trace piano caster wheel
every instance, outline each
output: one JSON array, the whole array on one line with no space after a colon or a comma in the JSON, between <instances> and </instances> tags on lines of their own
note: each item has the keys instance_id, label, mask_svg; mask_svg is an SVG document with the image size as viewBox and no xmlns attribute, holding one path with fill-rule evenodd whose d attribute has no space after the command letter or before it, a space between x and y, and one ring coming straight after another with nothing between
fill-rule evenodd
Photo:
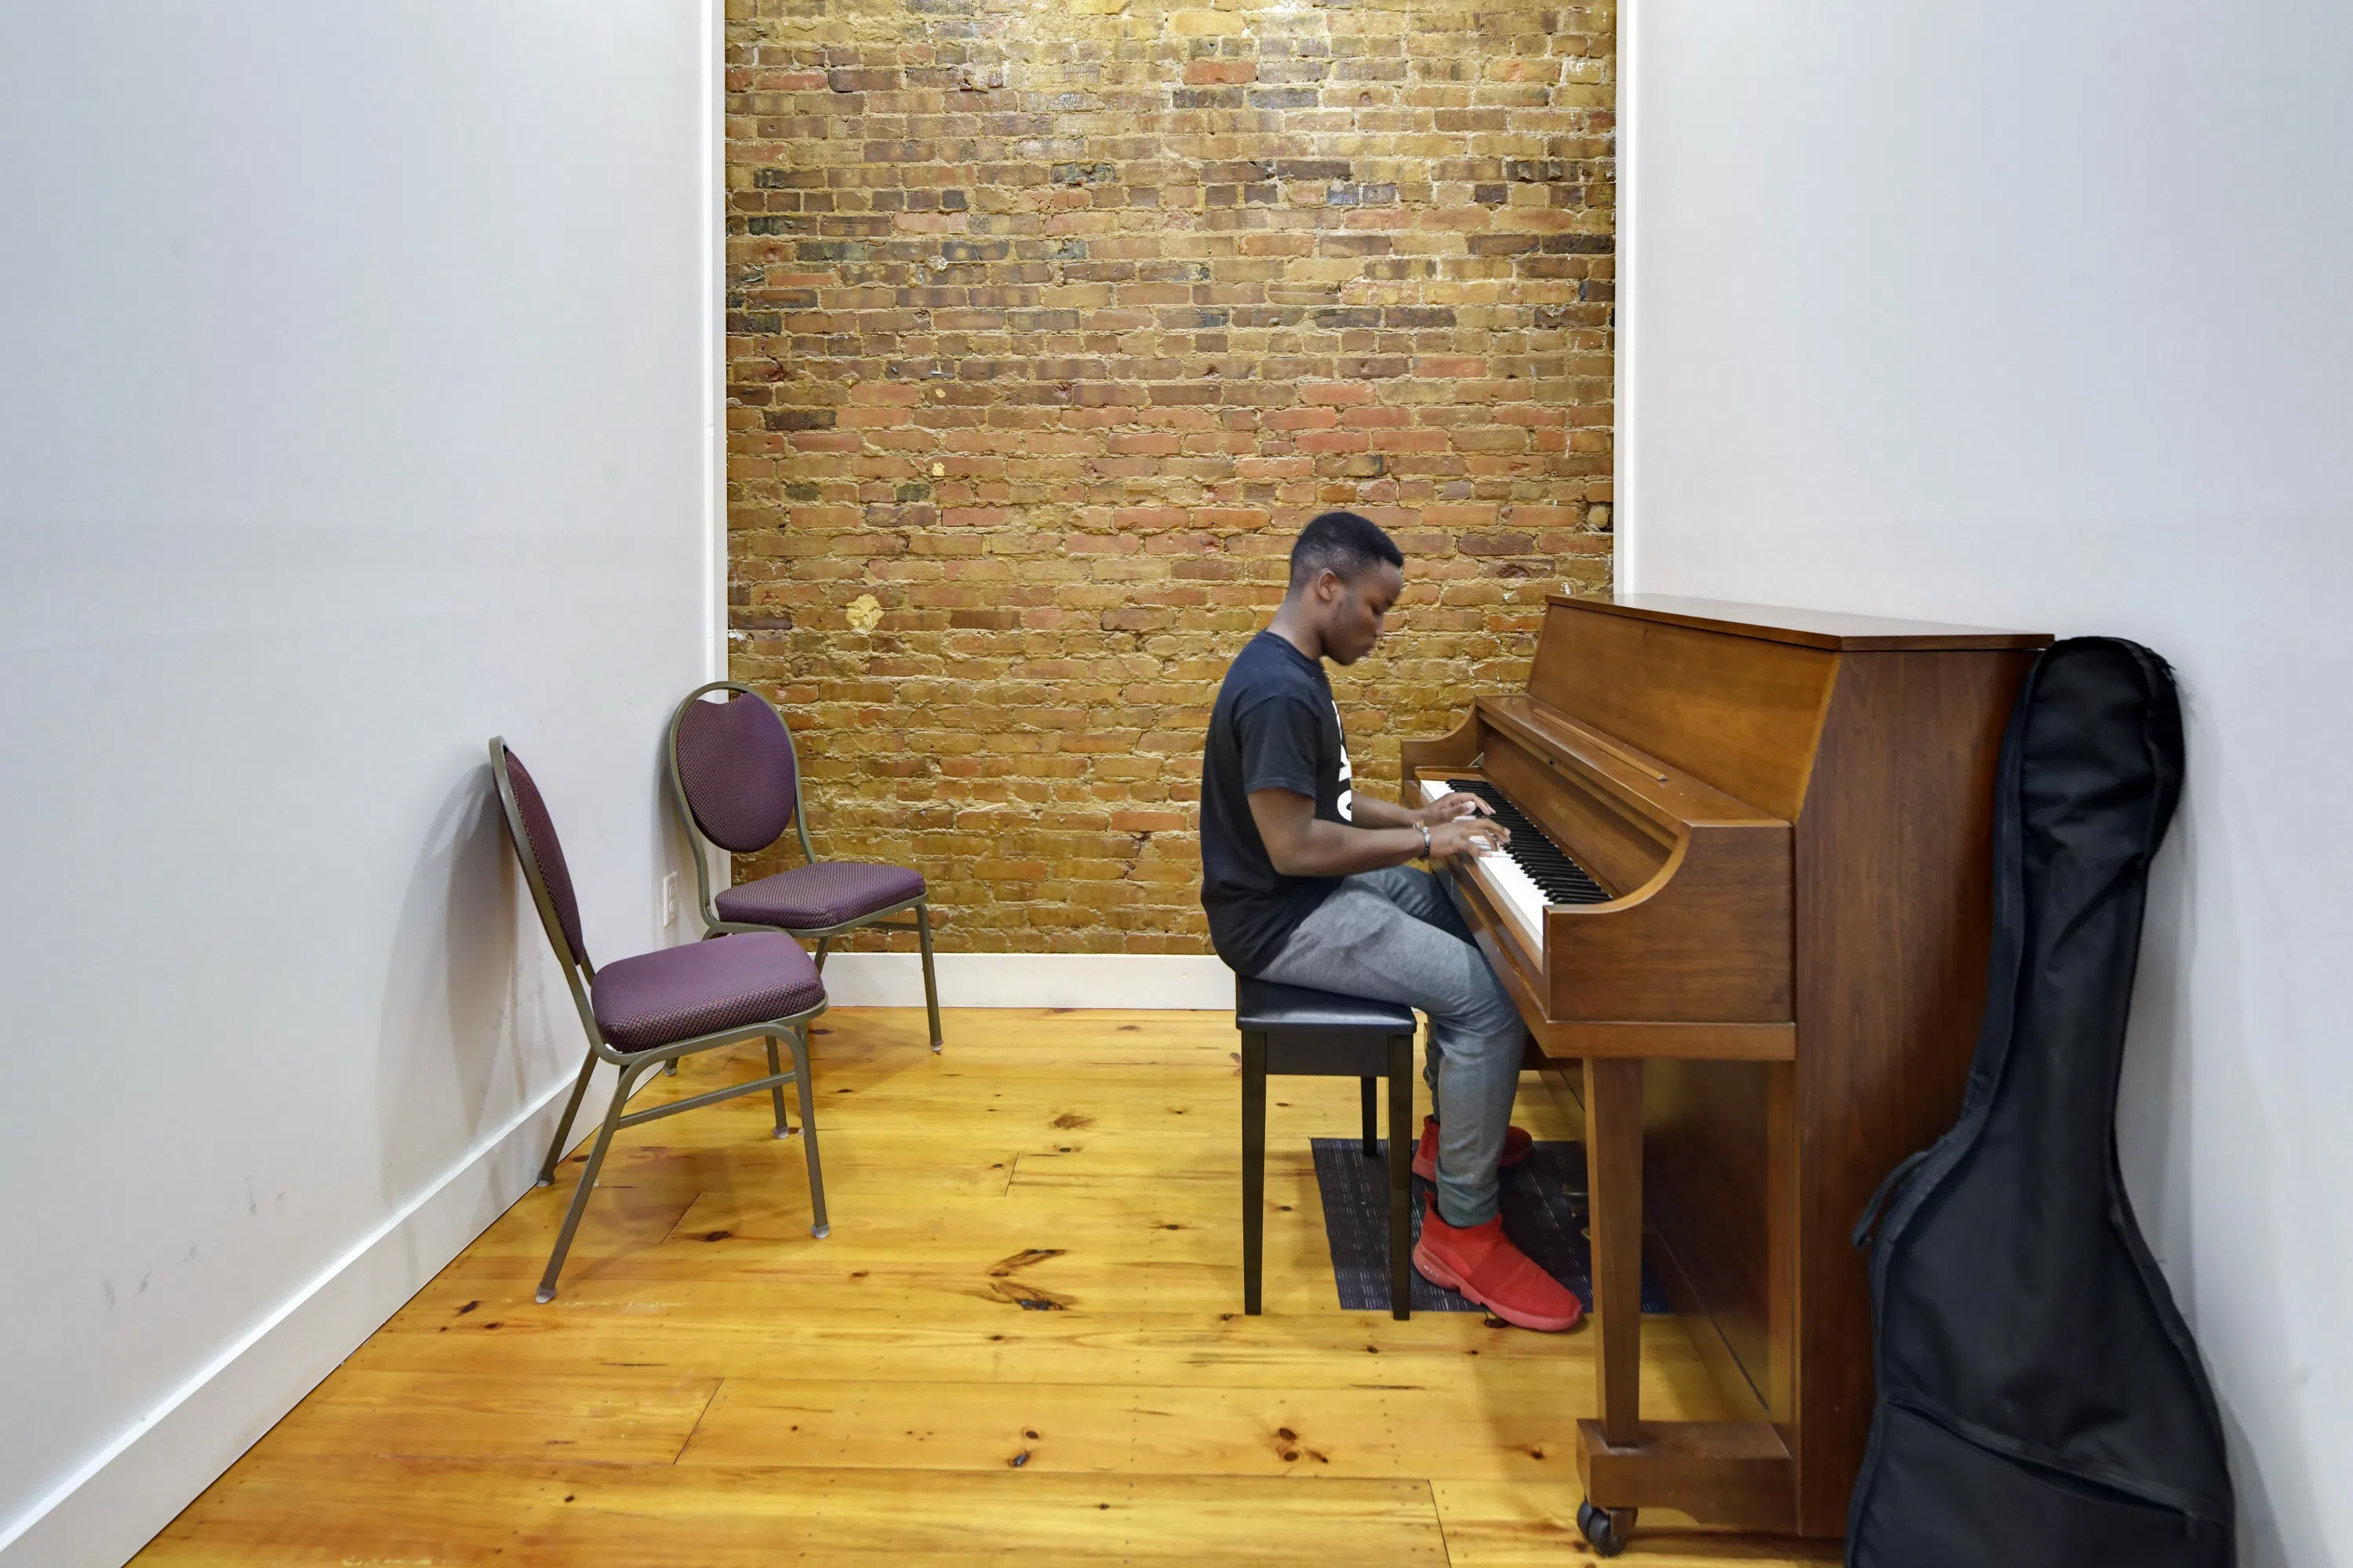
<instances>
[{"instance_id":1,"label":"piano caster wheel","mask_svg":"<svg viewBox=\"0 0 2353 1568\"><path fill-rule=\"evenodd\" d=\"M1608 1510L1598 1508L1588 1500L1580 1502L1577 1520L1579 1529L1601 1558L1616 1557L1625 1550L1628 1535L1635 1521L1637 1510L1633 1509Z\"/></svg>"}]
</instances>

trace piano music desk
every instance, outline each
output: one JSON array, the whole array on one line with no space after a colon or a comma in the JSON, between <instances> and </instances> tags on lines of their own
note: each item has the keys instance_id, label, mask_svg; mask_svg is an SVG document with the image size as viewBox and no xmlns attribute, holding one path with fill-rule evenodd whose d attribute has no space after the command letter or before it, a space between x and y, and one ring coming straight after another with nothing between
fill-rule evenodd
<instances>
[{"instance_id":1,"label":"piano music desk","mask_svg":"<svg viewBox=\"0 0 2353 1568\"><path fill-rule=\"evenodd\" d=\"M1528 883L1480 860L1446 866L1442 878L1531 1029L1531 1064L1579 1099L1588 1160L1599 1410L1580 1425L1579 1473L1598 1508L1672 1507L1714 1522L1819 1537L1841 1535L1872 1405L1867 1287L1847 1232L1883 1172L1939 1133L1957 1111L1978 1022L1990 917L1990 825L1999 744L2017 688L2046 636L1656 597L1581 600L1552 596L1525 694L1480 695L1452 735L1403 745L1401 775L1409 805L1459 779L1491 787L1609 894L1606 903L1546 904ZM1747 1420L1646 1424L1640 1410L1640 1267L1645 1251L1725 1391Z\"/></svg>"}]
</instances>

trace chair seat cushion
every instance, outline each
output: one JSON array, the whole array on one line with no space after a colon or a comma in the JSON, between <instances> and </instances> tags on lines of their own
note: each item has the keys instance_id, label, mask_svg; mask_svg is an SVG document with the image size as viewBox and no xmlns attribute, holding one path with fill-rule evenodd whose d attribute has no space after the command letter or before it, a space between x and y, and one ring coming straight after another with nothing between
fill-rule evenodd
<instances>
[{"instance_id":1,"label":"chair seat cushion","mask_svg":"<svg viewBox=\"0 0 2353 1568\"><path fill-rule=\"evenodd\" d=\"M1353 997L1256 979L1237 977L1236 1027L1248 1033L1308 1029L1323 1031L1358 1030L1384 1034L1414 1033L1415 1018L1412 1009L1402 1003Z\"/></svg>"},{"instance_id":2,"label":"chair seat cushion","mask_svg":"<svg viewBox=\"0 0 2353 1568\"><path fill-rule=\"evenodd\" d=\"M782 933L735 933L618 960L597 971L590 988L593 1012L609 1044L622 1052L649 1050L699 1035L794 1015L818 1006L826 1000L822 983L807 953Z\"/></svg>"},{"instance_id":3,"label":"chair seat cushion","mask_svg":"<svg viewBox=\"0 0 2353 1568\"><path fill-rule=\"evenodd\" d=\"M772 926L793 930L808 930L840 925L924 894L925 883L919 872L899 866L867 863L818 862L719 892L714 904L723 920Z\"/></svg>"}]
</instances>

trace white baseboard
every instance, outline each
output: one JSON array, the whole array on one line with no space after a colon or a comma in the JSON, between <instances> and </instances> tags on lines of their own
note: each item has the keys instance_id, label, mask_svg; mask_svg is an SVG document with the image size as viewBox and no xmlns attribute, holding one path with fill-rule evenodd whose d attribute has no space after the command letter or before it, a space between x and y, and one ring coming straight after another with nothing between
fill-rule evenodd
<instances>
[{"instance_id":1,"label":"white baseboard","mask_svg":"<svg viewBox=\"0 0 2353 1568\"><path fill-rule=\"evenodd\" d=\"M530 1188L572 1081L565 1080L475 1150L21 1517L0 1527L0 1568L80 1568L125 1563ZM600 1068L582 1108L583 1138L593 1131L612 1088L611 1070Z\"/></svg>"},{"instance_id":2,"label":"white baseboard","mask_svg":"<svg viewBox=\"0 0 2353 1568\"><path fill-rule=\"evenodd\" d=\"M1215 956L1032 953L1007 954L939 954L934 962L943 1007L1042 1007L1230 1011L1234 998L1233 973ZM823 977L831 1004L845 1007L921 1007L924 998L919 956L913 953L851 952L829 956Z\"/></svg>"}]
</instances>

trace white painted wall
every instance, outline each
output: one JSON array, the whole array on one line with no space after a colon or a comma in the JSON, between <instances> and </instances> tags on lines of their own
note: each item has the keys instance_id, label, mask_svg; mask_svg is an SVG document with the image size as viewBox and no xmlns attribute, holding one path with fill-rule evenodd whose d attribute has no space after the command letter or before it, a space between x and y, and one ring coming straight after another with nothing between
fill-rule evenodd
<instances>
[{"instance_id":1,"label":"white painted wall","mask_svg":"<svg viewBox=\"0 0 2353 1568\"><path fill-rule=\"evenodd\" d=\"M123 1558L527 1183L544 1100L577 1064L582 1035L512 865L488 789L484 739L503 731L536 771L571 848L592 951L615 957L655 945L658 874L678 862L657 787L660 720L713 662L715 6L669 0L342 0L339 4L113 2L10 7L0 17L0 974L10 1069L0 1133L0 1563L92 1564Z\"/></svg>"},{"instance_id":2,"label":"white painted wall","mask_svg":"<svg viewBox=\"0 0 2353 1568\"><path fill-rule=\"evenodd\" d=\"M2324 0L2253 0L2220 10L2173 0L2051 0L2042 5L1632 0L1627 12L1620 577L1632 588L2138 638L2178 664L2189 717L2189 786L2155 885L2122 1116L2133 1197L2214 1372L2230 1429L2251 1565L2353 1563L2352 1206L2343 1155L2353 1103L2353 843L2337 825L2353 769L2353 9Z\"/></svg>"}]
</instances>

